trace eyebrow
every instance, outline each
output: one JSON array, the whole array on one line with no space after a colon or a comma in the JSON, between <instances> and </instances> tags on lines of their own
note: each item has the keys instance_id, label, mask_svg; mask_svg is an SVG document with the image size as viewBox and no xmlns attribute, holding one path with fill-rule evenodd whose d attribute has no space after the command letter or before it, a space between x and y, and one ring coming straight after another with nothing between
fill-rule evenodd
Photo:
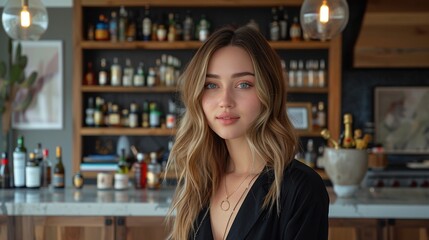
<instances>
[{"instance_id":1,"label":"eyebrow","mask_svg":"<svg viewBox=\"0 0 429 240\"><path fill-rule=\"evenodd\" d=\"M250 75L251 76L255 76L255 74L250 72L238 72L240 73L236 73L232 75L232 78L237 78ZM219 79L220 77L219 75L208 73L207 75L206 73L206 78L212 78Z\"/></svg>"}]
</instances>

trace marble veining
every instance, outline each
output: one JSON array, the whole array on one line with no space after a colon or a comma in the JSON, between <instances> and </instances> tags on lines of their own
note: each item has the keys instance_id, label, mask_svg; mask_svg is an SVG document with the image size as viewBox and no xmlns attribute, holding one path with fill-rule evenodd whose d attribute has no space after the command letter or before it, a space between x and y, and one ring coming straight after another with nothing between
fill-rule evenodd
<instances>
[{"instance_id":1,"label":"marble veining","mask_svg":"<svg viewBox=\"0 0 429 240\"><path fill-rule=\"evenodd\" d=\"M175 189L163 189L155 191L147 190L136 190L132 189L124 191L104 190L99 190L91 186L86 186L82 189L67 188L62 190L52 189L29 190L23 189L16 189L0 190L0 215L19 216L29 215L36 216L166 216ZM362 188L351 198L337 198L331 187L327 189L330 195L330 205L329 218L383 218L406 219L429 219L429 188Z\"/></svg>"}]
</instances>

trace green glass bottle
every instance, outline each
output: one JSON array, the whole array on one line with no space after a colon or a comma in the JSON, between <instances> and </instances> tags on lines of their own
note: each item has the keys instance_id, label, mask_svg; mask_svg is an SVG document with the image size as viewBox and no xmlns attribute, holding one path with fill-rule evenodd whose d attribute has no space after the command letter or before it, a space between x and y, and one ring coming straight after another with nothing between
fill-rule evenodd
<instances>
[{"instance_id":1,"label":"green glass bottle","mask_svg":"<svg viewBox=\"0 0 429 240\"><path fill-rule=\"evenodd\" d=\"M128 189L128 183L129 179L128 172L129 172L128 165L126 161L125 150L123 147L121 150L121 155L119 159L118 164L117 170L114 177L114 186L115 190L123 190Z\"/></svg>"}]
</instances>

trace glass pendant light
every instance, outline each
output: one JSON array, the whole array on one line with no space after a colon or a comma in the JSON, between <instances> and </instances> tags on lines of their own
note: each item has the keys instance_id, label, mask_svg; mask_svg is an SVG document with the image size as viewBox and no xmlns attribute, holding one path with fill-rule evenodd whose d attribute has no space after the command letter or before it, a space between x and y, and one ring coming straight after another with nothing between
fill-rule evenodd
<instances>
[{"instance_id":1,"label":"glass pendant light","mask_svg":"<svg viewBox=\"0 0 429 240\"><path fill-rule=\"evenodd\" d=\"M349 17L349 12L348 5L346 0L304 0L300 12L300 19L302 28L305 34L307 34L309 38L314 39L319 39L323 41L328 40L334 37L338 34L344 29L347 24Z\"/></svg>"},{"instance_id":2,"label":"glass pendant light","mask_svg":"<svg viewBox=\"0 0 429 240\"><path fill-rule=\"evenodd\" d=\"M8 0L4 8L2 16L2 20L3 26L6 32L10 38L17 40L38 40L41 36L46 30L48 26L48 16L47 11L45 7L40 0Z\"/></svg>"}]
</instances>

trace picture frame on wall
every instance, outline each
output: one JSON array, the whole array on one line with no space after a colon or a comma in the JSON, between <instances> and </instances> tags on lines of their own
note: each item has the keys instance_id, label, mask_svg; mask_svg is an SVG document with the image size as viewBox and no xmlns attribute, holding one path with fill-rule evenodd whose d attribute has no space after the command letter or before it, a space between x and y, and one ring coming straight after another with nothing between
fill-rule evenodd
<instances>
[{"instance_id":1,"label":"picture frame on wall","mask_svg":"<svg viewBox=\"0 0 429 240\"><path fill-rule=\"evenodd\" d=\"M381 144L384 148L385 152L391 154L429 154L429 87L377 87L375 90L375 115L375 142Z\"/></svg>"},{"instance_id":2,"label":"picture frame on wall","mask_svg":"<svg viewBox=\"0 0 429 240\"><path fill-rule=\"evenodd\" d=\"M287 113L289 118L292 123L292 124L296 130L305 131L311 131L312 129L312 115L311 106L312 106L310 102L291 102L287 103Z\"/></svg>"},{"instance_id":3,"label":"picture frame on wall","mask_svg":"<svg viewBox=\"0 0 429 240\"><path fill-rule=\"evenodd\" d=\"M25 110L14 112L12 119L12 127L16 129L62 129L63 127L63 63L63 43L59 40L42 40L38 41L19 41L22 48L22 54L28 57L28 62L25 71L27 77L32 71L36 71L38 75L35 84L29 90L33 96L32 102ZM17 98L25 98L25 95L30 93L20 89L17 94ZM18 46L18 41L14 41L13 46L14 50Z\"/></svg>"}]
</instances>

